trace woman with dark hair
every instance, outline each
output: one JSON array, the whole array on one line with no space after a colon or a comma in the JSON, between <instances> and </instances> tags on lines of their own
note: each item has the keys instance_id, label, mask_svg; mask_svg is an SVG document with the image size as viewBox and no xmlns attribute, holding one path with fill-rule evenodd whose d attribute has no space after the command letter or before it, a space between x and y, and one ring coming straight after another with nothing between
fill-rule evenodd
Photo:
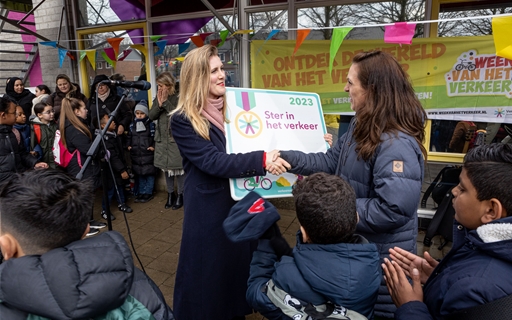
<instances>
[{"instance_id":1,"label":"woman with dark hair","mask_svg":"<svg viewBox=\"0 0 512 320\"><path fill-rule=\"evenodd\" d=\"M87 104L87 99L84 94L81 93L79 85L71 82L70 78L64 74L59 74L56 78L56 85L55 92L50 95L46 101L46 103L54 107L55 115L55 119L60 119L60 115L61 105L63 98L76 98L84 102L84 104Z\"/></svg>"},{"instance_id":2,"label":"woman with dark hair","mask_svg":"<svg viewBox=\"0 0 512 320\"><path fill-rule=\"evenodd\" d=\"M41 84L37 86L36 87L35 91L36 91L35 97L32 101L33 106L31 115L37 115L34 111L34 106L39 103L42 102L46 103L46 102L51 92L47 85Z\"/></svg>"},{"instance_id":3,"label":"woman with dark hair","mask_svg":"<svg viewBox=\"0 0 512 320\"><path fill-rule=\"evenodd\" d=\"M25 88L23 81L17 77L11 77L7 83L6 88L6 95L12 99L15 103L23 108L25 115L28 115L32 114L32 101L35 97L35 95Z\"/></svg>"},{"instance_id":4,"label":"woman with dark hair","mask_svg":"<svg viewBox=\"0 0 512 320\"><path fill-rule=\"evenodd\" d=\"M357 195L357 210L360 220L357 226L357 233L377 244L382 259L389 256L388 249L398 246L416 254L417 218L417 209L421 193L426 155L426 151L422 144L425 136L424 123L427 117L425 112L416 96L408 76L394 57L382 51L357 53L349 70L345 89L351 100L351 109L356 112L348 130L328 152L306 154L299 151L281 151L276 163L287 166L291 173L309 175L318 172L324 172L340 176L351 184ZM395 307L383 280L375 310L376 318L393 318Z\"/></svg>"},{"instance_id":5,"label":"woman with dark hair","mask_svg":"<svg viewBox=\"0 0 512 320\"><path fill-rule=\"evenodd\" d=\"M87 108L91 115L90 119L93 121L98 117L98 109L100 114L105 113L109 114L114 111L120 101L121 97L117 95L117 91L108 84L102 82L110 79L105 75L97 75L94 80L91 86L91 94L87 104ZM118 135L122 135L124 131L128 129L134 115L127 105L125 100L123 101L120 106L114 119L116 126L116 131ZM96 105L96 100L98 100L98 107Z\"/></svg>"}]
</instances>

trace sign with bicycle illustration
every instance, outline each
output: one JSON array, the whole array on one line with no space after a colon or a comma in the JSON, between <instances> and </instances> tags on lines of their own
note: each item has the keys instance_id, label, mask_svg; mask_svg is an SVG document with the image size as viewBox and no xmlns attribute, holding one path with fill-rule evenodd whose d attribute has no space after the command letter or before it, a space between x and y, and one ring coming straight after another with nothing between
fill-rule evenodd
<instances>
[{"instance_id":1,"label":"sign with bicycle illustration","mask_svg":"<svg viewBox=\"0 0 512 320\"><path fill-rule=\"evenodd\" d=\"M298 150L306 152L325 152L328 146L323 137L326 131L320 100L318 94L313 93L237 88L227 88L226 94L228 109L227 117L229 121L226 125L227 153L243 153L258 150L270 151L275 149L284 150ZM247 193L254 190L266 198L284 197L291 196L292 187L298 179L302 177L289 173L285 173L279 176L270 175L235 179L230 179L231 196L236 200L243 198Z\"/></svg>"}]
</instances>

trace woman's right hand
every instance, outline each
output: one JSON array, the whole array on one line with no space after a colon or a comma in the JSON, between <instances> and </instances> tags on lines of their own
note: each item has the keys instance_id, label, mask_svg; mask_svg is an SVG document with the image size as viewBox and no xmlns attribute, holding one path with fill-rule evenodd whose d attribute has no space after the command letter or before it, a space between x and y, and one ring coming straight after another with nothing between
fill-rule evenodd
<instances>
[{"instance_id":1,"label":"woman's right hand","mask_svg":"<svg viewBox=\"0 0 512 320\"><path fill-rule=\"evenodd\" d=\"M169 92L167 88L168 87L158 85L157 98L159 106L160 107L162 107L163 103L168 99Z\"/></svg>"}]
</instances>

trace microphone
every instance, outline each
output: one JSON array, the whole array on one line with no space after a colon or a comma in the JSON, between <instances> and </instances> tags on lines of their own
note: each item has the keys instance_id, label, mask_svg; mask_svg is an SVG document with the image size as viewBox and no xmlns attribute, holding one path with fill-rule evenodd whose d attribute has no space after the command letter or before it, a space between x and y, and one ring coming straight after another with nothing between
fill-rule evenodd
<instances>
[{"instance_id":1,"label":"microphone","mask_svg":"<svg viewBox=\"0 0 512 320\"><path fill-rule=\"evenodd\" d=\"M141 90L149 90L151 87L151 83L146 81L141 80L139 81L121 81L109 80L105 80L101 82L101 83L127 88L135 88Z\"/></svg>"}]
</instances>

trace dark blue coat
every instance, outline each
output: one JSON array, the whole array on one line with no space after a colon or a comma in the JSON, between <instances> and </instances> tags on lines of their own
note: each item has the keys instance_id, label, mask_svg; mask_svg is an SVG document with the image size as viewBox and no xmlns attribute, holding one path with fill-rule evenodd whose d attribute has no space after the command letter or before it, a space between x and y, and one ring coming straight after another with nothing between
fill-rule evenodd
<instances>
[{"instance_id":1,"label":"dark blue coat","mask_svg":"<svg viewBox=\"0 0 512 320\"><path fill-rule=\"evenodd\" d=\"M384 133L372 159L365 161L358 158L356 151L356 143L353 137L354 121L352 121L349 131L340 138L334 146L325 153L313 153L307 154L296 151L281 151L281 156L293 166L290 172L305 175L309 175L316 172L324 172L340 176L354 188L357 197L356 204L360 220L357 226L357 233L363 236L377 245L382 259L389 256L389 248L397 246L416 254L417 220L417 210L419 202L424 172L424 161L420 147L413 137L400 132L396 135ZM385 317L392 318L395 308L384 281L382 281L377 304L375 310L376 315Z\"/></svg>"},{"instance_id":2,"label":"dark blue coat","mask_svg":"<svg viewBox=\"0 0 512 320\"><path fill-rule=\"evenodd\" d=\"M17 129L21 134L22 138L23 139L26 151L30 153L31 149L31 143L30 139L31 137L31 130L29 124L26 123L26 124L19 125L21 124L14 124L13 127Z\"/></svg>"},{"instance_id":3,"label":"dark blue coat","mask_svg":"<svg viewBox=\"0 0 512 320\"><path fill-rule=\"evenodd\" d=\"M424 303L416 301L407 303L398 308L396 314L396 320L442 319L451 313L493 301L512 294L512 279L510 275L512 268L512 217L506 217L480 227L476 230L469 231L457 222L454 228L454 240L452 248L435 269L424 286ZM487 243L483 241L488 235L497 236L502 240ZM499 232L495 231L504 228Z\"/></svg>"},{"instance_id":4,"label":"dark blue coat","mask_svg":"<svg viewBox=\"0 0 512 320\"><path fill-rule=\"evenodd\" d=\"M354 237L356 243L344 243L325 245L303 243L301 239L302 235L299 231L297 238L297 243L292 257L284 256L279 262L268 240L259 240L258 249L254 252L251 264L250 277L248 283L247 300L253 307L257 311L269 319L290 319L276 307L262 290L270 279L280 288L295 298L317 305L323 304L329 301L333 303L358 312L370 319L373 317L373 310L377 297L381 276L379 257L376 245L359 236Z\"/></svg>"},{"instance_id":5,"label":"dark blue coat","mask_svg":"<svg viewBox=\"0 0 512 320\"><path fill-rule=\"evenodd\" d=\"M143 119L135 119L130 125L127 138L127 146L131 147L130 152L133 173L140 175L153 175L156 173L156 169L154 165L154 160L155 152L147 149L150 147L155 147L154 134L155 136L155 124L147 117ZM136 132L136 126L137 122L143 122L146 128L146 131Z\"/></svg>"},{"instance_id":6,"label":"dark blue coat","mask_svg":"<svg viewBox=\"0 0 512 320\"><path fill-rule=\"evenodd\" d=\"M106 232L94 237L76 241L64 247L54 249L42 255L28 255L18 258L12 258L0 264L0 319L13 320L27 319L28 313L50 319L120 319L111 315L117 310L117 316L131 314L132 319L149 319L151 313L155 320L173 320L174 317L161 292L152 280L134 266L131 252L123 236L116 232ZM141 308L136 311L133 307ZM133 302L132 297L138 300Z\"/></svg>"},{"instance_id":7,"label":"dark blue coat","mask_svg":"<svg viewBox=\"0 0 512 320\"><path fill-rule=\"evenodd\" d=\"M171 130L181 154L186 175L184 187L184 209L183 232L174 292L174 310L177 319L197 319L224 320L250 313L251 309L245 299L249 269L254 244L249 242L241 243L232 243L225 234L222 224L235 202L230 195L229 178L240 178L265 174L263 163L263 150L242 154L226 154L226 139L222 131L211 124L209 132L210 140L206 140L197 135L188 119L179 114L174 114L171 119Z\"/></svg>"},{"instance_id":8,"label":"dark blue coat","mask_svg":"<svg viewBox=\"0 0 512 320\"><path fill-rule=\"evenodd\" d=\"M8 179L12 174L24 172L29 169L33 169L37 161L37 159L27 152L25 146L21 133L19 133L20 137L19 142L13 130L13 127L9 125L0 125L0 182Z\"/></svg>"}]
</instances>

